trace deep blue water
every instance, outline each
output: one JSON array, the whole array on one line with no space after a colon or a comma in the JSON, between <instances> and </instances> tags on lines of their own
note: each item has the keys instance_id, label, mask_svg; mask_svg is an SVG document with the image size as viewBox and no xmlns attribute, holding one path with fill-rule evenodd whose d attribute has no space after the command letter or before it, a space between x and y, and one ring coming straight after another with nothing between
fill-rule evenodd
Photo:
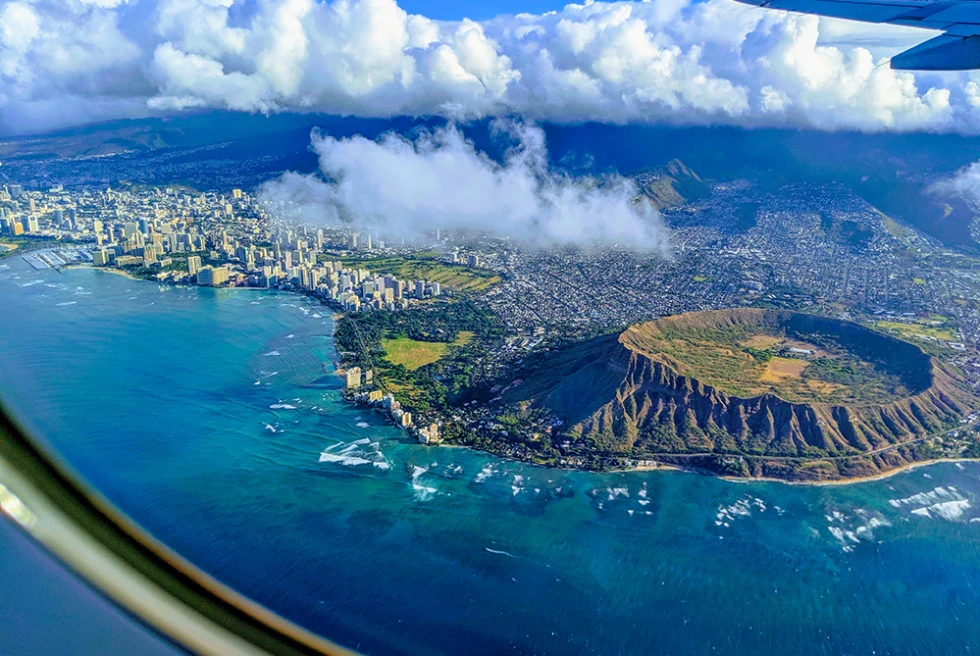
<instances>
[{"instance_id":1,"label":"deep blue water","mask_svg":"<svg viewBox=\"0 0 980 656\"><path fill-rule=\"evenodd\" d=\"M420 446L372 413L344 405L333 368L332 323L328 309L308 305L299 296L253 291L163 287L97 271L35 272L16 257L0 261L0 389L3 399L83 477L158 538L216 577L313 631L372 654L513 653L630 654L965 654L980 651L980 463L938 464L869 483L830 488L730 482L679 472L596 474L542 469L456 448Z\"/></svg>"}]
</instances>

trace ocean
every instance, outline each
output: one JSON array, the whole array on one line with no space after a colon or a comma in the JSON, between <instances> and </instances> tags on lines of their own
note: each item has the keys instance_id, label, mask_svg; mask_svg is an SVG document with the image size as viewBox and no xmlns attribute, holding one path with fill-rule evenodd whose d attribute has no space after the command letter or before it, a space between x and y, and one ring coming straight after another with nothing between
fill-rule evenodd
<instances>
[{"instance_id":1,"label":"ocean","mask_svg":"<svg viewBox=\"0 0 980 656\"><path fill-rule=\"evenodd\" d=\"M944 463L916 469L882 480L843 486L813 487L766 482L732 482L675 471L596 474L535 467L464 449L421 446L373 412L344 404L334 366L331 311L299 296L265 291L181 288L136 281L96 270L36 271L16 255L0 261L0 395L22 421L86 481L160 540L215 577L302 626L369 654L641 654L948 655L980 651L980 463Z\"/></svg>"}]
</instances>

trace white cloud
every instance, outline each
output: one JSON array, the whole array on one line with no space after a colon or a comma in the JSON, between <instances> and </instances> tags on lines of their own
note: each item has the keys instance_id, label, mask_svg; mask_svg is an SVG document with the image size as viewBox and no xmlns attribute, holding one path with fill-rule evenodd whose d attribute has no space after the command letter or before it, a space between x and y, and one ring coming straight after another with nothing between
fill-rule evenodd
<instances>
[{"instance_id":1,"label":"white cloud","mask_svg":"<svg viewBox=\"0 0 980 656\"><path fill-rule=\"evenodd\" d=\"M21 2L11 2L5 6L0 14L0 40L10 51L17 52L27 51L31 43L39 35L39 18L29 5Z\"/></svg>"},{"instance_id":2,"label":"white cloud","mask_svg":"<svg viewBox=\"0 0 980 656\"><path fill-rule=\"evenodd\" d=\"M964 167L948 178L934 183L930 188L931 192L944 196L957 196L975 202L980 202L980 160Z\"/></svg>"},{"instance_id":3,"label":"white cloud","mask_svg":"<svg viewBox=\"0 0 980 656\"><path fill-rule=\"evenodd\" d=\"M318 155L322 176L289 174L263 186L261 196L282 212L326 225L338 225L344 221L372 233L413 240L438 228L473 230L501 235L531 246L612 244L658 251L666 249L666 233L658 214L644 201L634 202L637 191L629 180L618 177L597 178L585 177L573 178L549 166L543 130L507 120L494 123L496 137L508 140L509 148L501 163L478 151L453 125L409 139L390 133L376 142L357 136L344 140L314 133L313 146Z\"/></svg>"},{"instance_id":4,"label":"white cloud","mask_svg":"<svg viewBox=\"0 0 980 656\"><path fill-rule=\"evenodd\" d=\"M867 25L759 9L727 0L687 0L570 4L557 12L503 16L482 23L466 20L447 22L409 14L390 0L78 0L14 0L0 6L0 130L34 129L28 108L67 99L78 105L80 116L140 104L148 110L173 111L193 106L253 111L295 110L370 116L445 114L467 117L508 114L553 121L651 121L806 126L832 129L980 131L979 73L917 74L889 70L886 58L934 35L930 31Z\"/></svg>"}]
</instances>

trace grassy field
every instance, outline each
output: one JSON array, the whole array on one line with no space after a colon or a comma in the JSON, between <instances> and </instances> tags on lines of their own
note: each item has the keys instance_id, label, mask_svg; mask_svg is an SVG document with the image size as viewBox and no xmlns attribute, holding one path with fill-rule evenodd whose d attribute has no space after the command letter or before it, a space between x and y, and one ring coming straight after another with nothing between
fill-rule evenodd
<instances>
[{"instance_id":1,"label":"grassy field","mask_svg":"<svg viewBox=\"0 0 980 656\"><path fill-rule=\"evenodd\" d=\"M910 336L914 337L919 336L930 337L946 341L955 341L957 338L956 334L949 328L945 326L932 326L917 322L913 323L908 323L888 321L879 321L875 323L875 327L886 332L897 332L905 336Z\"/></svg>"},{"instance_id":2,"label":"grassy field","mask_svg":"<svg viewBox=\"0 0 980 656\"><path fill-rule=\"evenodd\" d=\"M783 341L782 337L768 335L762 334L750 336L751 337L740 342L740 345L753 348L765 350L774 348Z\"/></svg>"},{"instance_id":3,"label":"grassy field","mask_svg":"<svg viewBox=\"0 0 980 656\"><path fill-rule=\"evenodd\" d=\"M404 366L409 372L434 362L448 353L451 346L461 346L472 340L474 333L462 330L455 341L451 343L418 341L401 336L389 339L382 339L382 346L385 351L385 359L394 364Z\"/></svg>"},{"instance_id":4,"label":"grassy field","mask_svg":"<svg viewBox=\"0 0 980 656\"><path fill-rule=\"evenodd\" d=\"M381 274L392 274L401 279L410 280L422 279L432 282L437 282L442 286L469 292L479 292L484 291L499 283L502 279L493 271L459 265L452 265L439 261L435 253L420 253L410 256L397 256L377 258L359 258L349 257L340 259L346 266L362 268Z\"/></svg>"},{"instance_id":5,"label":"grassy field","mask_svg":"<svg viewBox=\"0 0 980 656\"><path fill-rule=\"evenodd\" d=\"M767 365L767 367L760 378L762 382L778 383L786 380L797 379L801 378L803 371L809 363L805 360L780 357L776 356L771 358Z\"/></svg>"},{"instance_id":6,"label":"grassy field","mask_svg":"<svg viewBox=\"0 0 980 656\"><path fill-rule=\"evenodd\" d=\"M909 246L909 241L908 230L892 218L877 210L876 211L882 220L883 225L887 232L901 242L907 247Z\"/></svg>"},{"instance_id":7,"label":"grassy field","mask_svg":"<svg viewBox=\"0 0 980 656\"><path fill-rule=\"evenodd\" d=\"M790 402L877 402L901 396L901 381L842 348L815 345L798 337L767 333L761 330L743 328L738 330L701 329L678 331L659 336L648 335L642 350L654 357L665 357L680 372L737 397L748 398L771 392ZM786 350L792 347L810 350L813 354L805 357L787 356Z\"/></svg>"}]
</instances>

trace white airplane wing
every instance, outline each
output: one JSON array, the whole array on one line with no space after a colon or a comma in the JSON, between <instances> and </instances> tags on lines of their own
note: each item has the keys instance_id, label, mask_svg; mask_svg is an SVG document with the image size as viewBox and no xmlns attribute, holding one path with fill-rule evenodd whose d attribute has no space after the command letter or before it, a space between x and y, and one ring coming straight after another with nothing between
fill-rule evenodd
<instances>
[{"instance_id":1,"label":"white airplane wing","mask_svg":"<svg viewBox=\"0 0 980 656\"><path fill-rule=\"evenodd\" d=\"M890 62L891 68L898 70L968 70L980 68L980 0L738 0L743 3L763 7L859 21L918 27L935 30L946 32L893 57Z\"/></svg>"}]
</instances>

